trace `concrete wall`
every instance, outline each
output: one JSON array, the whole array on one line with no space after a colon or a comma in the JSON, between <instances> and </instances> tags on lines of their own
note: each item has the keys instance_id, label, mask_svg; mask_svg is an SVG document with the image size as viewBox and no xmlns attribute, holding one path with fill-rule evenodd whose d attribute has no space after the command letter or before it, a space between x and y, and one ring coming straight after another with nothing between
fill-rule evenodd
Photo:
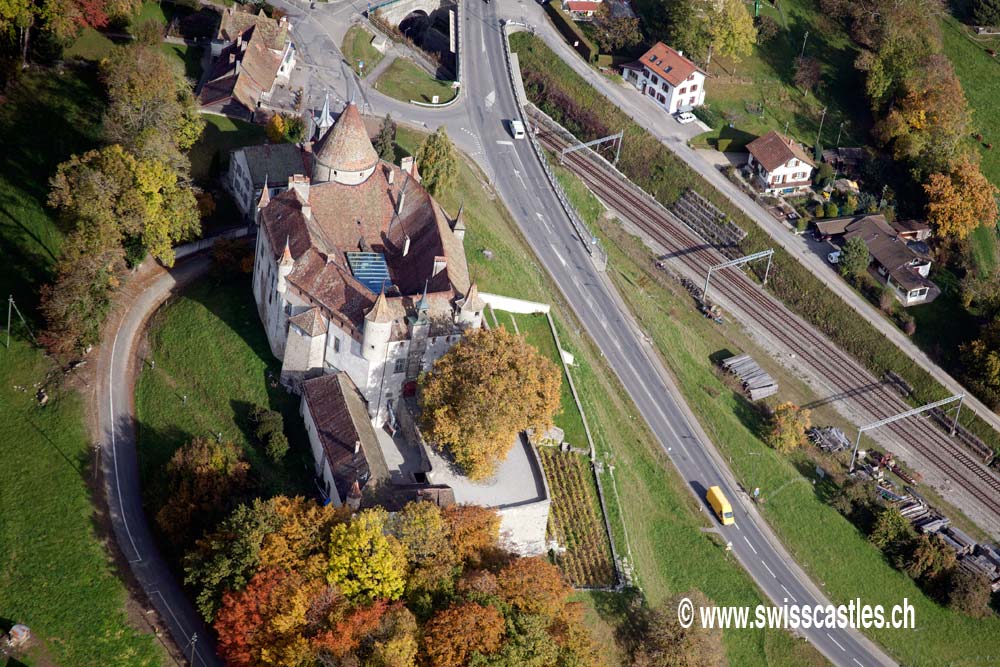
<instances>
[{"instance_id":1,"label":"concrete wall","mask_svg":"<svg viewBox=\"0 0 1000 667\"><path fill-rule=\"evenodd\" d=\"M528 556L540 555L546 552L546 531L551 501L547 498L533 503L505 508L497 510L501 520L500 527L501 543L521 555Z\"/></svg>"},{"instance_id":2,"label":"concrete wall","mask_svg":"<svg viewBox=\"0 0 1000 667\"><path fill-rule=\"evenodd\" d=\"M223 238L232 239L245 237L251 232L246 226L222 232L222 233L207 239L203 239L178 246L174 248L175 258L180 259L203 250L210 249L218 238Z\"/></svg>"},{"instance_id":3,"label":"concrete wall","mask_svg":"<svg viewBox=\"0 0 1000 667\"><path fill-rule=\"evenodd\" d=\"M489 293L481 292L480 296L482 300L496 310L501 310L518 314L524 314L547 313L550 311L550 304L531 301Z\"/></svg>"},{"instance_id":4,"label":"concrete wall","mask_svg":"<svg viewBox=\"0 0 1000 667\"><path fill-rule=\"evenodd\" d=\"M456 3L452 0L398 0L395 2L387 3L377 9L379 17L392 25L397 26L411 13L418 10L423 10L428 16L441 8L448 7L453 7Z\"/></svg>"}]
</instances>

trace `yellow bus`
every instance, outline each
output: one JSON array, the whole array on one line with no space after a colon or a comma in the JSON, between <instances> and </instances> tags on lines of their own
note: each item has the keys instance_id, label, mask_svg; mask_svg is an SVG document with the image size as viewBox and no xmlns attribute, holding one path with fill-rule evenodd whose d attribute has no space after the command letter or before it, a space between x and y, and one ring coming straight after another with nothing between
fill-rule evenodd
<instances>
[{"instance_id":1,"label":"yellow bus","mask_svg":"<svg viewBox=\"0 0 1000 667\"><path fill-rule=\"evenodd\" d=\"M729 525L735 523L733 512L730 504L722 492L719 486L713 486L708 489L706 496L707 500L723 525Z\"/></svg>"}]
</instances>

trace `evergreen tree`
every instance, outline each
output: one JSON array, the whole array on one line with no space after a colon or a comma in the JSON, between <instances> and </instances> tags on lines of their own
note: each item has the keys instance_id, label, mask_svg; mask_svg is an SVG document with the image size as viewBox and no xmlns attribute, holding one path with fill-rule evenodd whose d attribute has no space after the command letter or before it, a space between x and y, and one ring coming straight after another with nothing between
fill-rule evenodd
<instances>
[{"instance_id":1,"label":"evergreen tree","mask_svg":"<svg viewBox=\"0 0 1000 667\"><path fill-rule=\"evenodd\" d=\"M453 183L457 173L457 160L452 143L447 135L446 129L442 126L425 140L418 149L415 157L423 185L432 195L437 196L449 189Z\"/></svg>"},{"instance_id":2,"label":"evergreen tree","mask_svg":"<svg viewBox=\"0 0 1000 667\"><path fill-rule=\"evenodd\" d=\"M375 149L381 159L388 162L393 162L395 155L394 143L396 138L396 125L392 120L390 114L386 114L378 134L375 139L374 144Z\"/></svg>"}]
</instances>

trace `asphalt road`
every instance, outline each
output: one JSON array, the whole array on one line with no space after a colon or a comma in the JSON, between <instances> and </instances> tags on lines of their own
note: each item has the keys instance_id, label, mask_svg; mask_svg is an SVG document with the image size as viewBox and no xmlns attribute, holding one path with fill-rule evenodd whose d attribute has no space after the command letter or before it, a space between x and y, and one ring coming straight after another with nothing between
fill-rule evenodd
<instances>
[{"instance_id":1,"label":"asphalt road","mask_svg":"<svg viewBox=\"0 0 1000 667\"><path fill-rule=\"evenodd\" d=\"M131 370L135 348L147 319L178 285L186 283L203 274L211 262L206 256L197 256L178 264L170 273L158 271L159 275L118 315L119 323L110 325L101 353L99 388L96 394L99 424L102 437L101 462L110 517L121 553L179 649L196 667L221 667L221 662L216 658L211 637L157 548L143 510L137 459L134 413L134 380Z\"/></svg>"},{"instance_id":2,"label":"asphalt road","mask_svg":"<svg viewBox=\"0 0 1000 667\"><path fill-rule=\"evenodd\" d=\"M606 277L596 269L547 182L545 175L527 140L512 141L502 121L519 115L504 61L501 30L492 4L471 3L477 11L468 10L465 95L472 126L484 148L495 186L530 243L586 329L602 351L661 444L691 488L704 504L704 489L717 484L734 503L737 524L721 530L731 543L733 553L771 600L779 604L829 604L775 538L735 484L730 473L668 380L668 375ZM894 663L858 631L809 629L801 633L837 666L880 665Z\"/></svg>"}]
</instances>

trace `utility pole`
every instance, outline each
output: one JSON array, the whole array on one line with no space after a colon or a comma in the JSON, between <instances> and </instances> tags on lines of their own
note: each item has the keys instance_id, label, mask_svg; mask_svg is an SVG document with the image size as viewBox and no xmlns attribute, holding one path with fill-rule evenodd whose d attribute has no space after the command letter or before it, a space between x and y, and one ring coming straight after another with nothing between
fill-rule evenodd
<instances>
[{"instance_id":1,"label":"utility pole","mask_svg":"<svg viewBox=\"0 0 1000 667\"><path fill-rule=\"evenodd\" d=\"M843 120L840 124L837 137L836 144L836 148L840 149L839 148L839 146L841 138L843 128L845 124Z\"/></svg>"},{"instance_id":2,"label":"utility pole","mask_svg":"<svg viewBox=\"0 0 1000 667\"><path fill-rule=\"evenodd\" d=\"M197 633L193 633L190 639L189 645L190 653L190 664L194 666L194 659L196 651L196 646L198 641L198 637Z\"/></svg>"},{"instance_id":3,"label":"utility pole","mask_svg":"<svg viewBox=\"0 0 1000 667\"><path fill-rule=\"evenodd\" d=\"M804 57L804 53L806 46L807 40L809 35L809 31L806 31L805 34L803 41L802 50L801 48L800 58Z\"/></svg>"},{"instance_id":4,"label":"utility pole","mask_svg":"<svg viewBox=\"0 0 1000 667\"><path fill-rule=\"evenodd\" d=\"M825 116L827 111L827 107L824 107L822 113L821 120L818 133L817 132L816 144L820 143L822 129L825 120Z\"/></svg>"},{"instance_id":5,"label":"utility pole","mask_svg":"<svg viewBox=\"0 0 1000 667\"><path fill-rule=\"evenodd\" d=\"M12 310L13 299L12 295L9 295L8 302L8 315L7 319L6 340L6 346L9 350L10 333Z\"/></svg>"}]
</instances>

